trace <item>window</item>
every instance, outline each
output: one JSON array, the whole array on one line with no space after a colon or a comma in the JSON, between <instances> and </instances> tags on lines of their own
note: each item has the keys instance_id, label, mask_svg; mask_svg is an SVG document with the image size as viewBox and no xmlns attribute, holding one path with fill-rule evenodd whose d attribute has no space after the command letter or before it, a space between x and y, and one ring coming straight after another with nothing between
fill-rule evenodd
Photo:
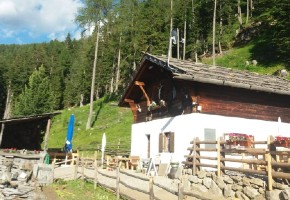
<instances>
[{"instance_id":1,"label":"window","mask_svg":"<svg viewBox=\"0 0 290 200\"><path fill-rule=\"evenodd\" d=\"M170 153L174 152L174 133L172 132L166 132L164 133L160 133L159 136L159 150L160 154L162 152L172 152Z\"/></svg>"},{"instance_id":2,"label":"window","mask_svg":"<svg viewBox=\"0 0 290 200\"><path fill-rule=\"evenodd\" d=\"M216 141L216 131L215 129L211 129L205 128L204 131L204 140L207 141ZM205 148L216 148L216 144L205 144Z\"/></svg>"}]
</instances>

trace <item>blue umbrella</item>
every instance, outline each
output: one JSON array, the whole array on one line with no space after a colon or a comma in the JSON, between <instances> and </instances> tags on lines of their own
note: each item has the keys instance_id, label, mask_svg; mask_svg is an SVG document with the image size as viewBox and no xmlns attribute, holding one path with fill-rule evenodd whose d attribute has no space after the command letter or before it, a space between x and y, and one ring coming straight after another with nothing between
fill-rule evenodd
<instances>
[{"instance_id":1,"label":"blue umbrella","mask_svg":"<svg viewBox=\"0 0 290 200\"><path fill-rule=\"evenodd\" d=\"M75 117L74 119L74 115L73 113L70 117L70 120L68 125L67 138L65 146L65 151L68 152L72 152L72 141L74 130L74 123Z\"/></svg>"}]
</instances>

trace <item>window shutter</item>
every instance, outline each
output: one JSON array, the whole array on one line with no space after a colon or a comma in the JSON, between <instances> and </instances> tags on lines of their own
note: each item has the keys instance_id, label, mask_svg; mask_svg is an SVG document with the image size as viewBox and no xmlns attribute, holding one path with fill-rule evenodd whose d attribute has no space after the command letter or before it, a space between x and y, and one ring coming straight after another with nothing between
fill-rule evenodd
<instances>
[{"instance_id":1,"label":"window shutter","mask_svg":"<svg viewBox=\"0 0 290 200\"><path fill-rule=\"evenodd\" d=\"M161 132L159 135L159 153L163 152L163 135Z\"/></svg>"},{"instance_id":2,"label":"window shutter","mask_svg":"<svg viewBox=\"0 0 290 200\"><path fill-rule=\"evenodd\" d=\"M174 151L174 132L171 132L170 135L170 141L169 148L169 152L173 153Z\"/></svg>"}]
</instances>

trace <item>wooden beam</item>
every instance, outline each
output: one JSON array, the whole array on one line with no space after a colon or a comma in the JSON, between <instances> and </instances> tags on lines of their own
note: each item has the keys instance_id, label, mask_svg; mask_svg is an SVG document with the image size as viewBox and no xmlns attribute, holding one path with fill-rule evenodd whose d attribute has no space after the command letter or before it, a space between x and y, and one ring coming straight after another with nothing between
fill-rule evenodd
<instances>
[{"instance_id":1,"label":"wooden beam","mask_svg":"<svg viewBox=\"0 0 290 200\"><path fill-rule=\"evenodd\" d=\"M135 103L134 100L130 99L124 99L125 102L129 103L129 105L133 114L134 120L135 123L137 120L137 108Z\"/></svg>"},{"instance_id":2,"label":"wooden beam","mask_svg":"<svg viewBox=\"0 0 290 200\"><path fill-rule=\"evenodd\" d=\"M135 81L135 85L139 86L143 93L147 101L147 106L151 105L150 104L150 100L143 86L145 86L145 83L143 82Z\"/></svg>"}]
</instances>

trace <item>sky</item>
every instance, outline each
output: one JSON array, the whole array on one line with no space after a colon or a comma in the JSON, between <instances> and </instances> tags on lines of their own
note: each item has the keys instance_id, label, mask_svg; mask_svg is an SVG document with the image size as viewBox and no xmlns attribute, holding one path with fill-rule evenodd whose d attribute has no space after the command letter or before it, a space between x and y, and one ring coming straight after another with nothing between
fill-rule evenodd
<instances>
[{"instance_id":1,"label":"sky","mask_svg":"<svg viewBox=\"0 0 290 200\"><path fill-rule=\"evenodd\" d=\"M47 42L56 39L60 41L64 40L68 33L70 33L72 38L79 39L82 31L80 27L74 22L78 9L83 6L82 0L0 0L0 44L25 44Z\"/></svg>"}]
</instances>

